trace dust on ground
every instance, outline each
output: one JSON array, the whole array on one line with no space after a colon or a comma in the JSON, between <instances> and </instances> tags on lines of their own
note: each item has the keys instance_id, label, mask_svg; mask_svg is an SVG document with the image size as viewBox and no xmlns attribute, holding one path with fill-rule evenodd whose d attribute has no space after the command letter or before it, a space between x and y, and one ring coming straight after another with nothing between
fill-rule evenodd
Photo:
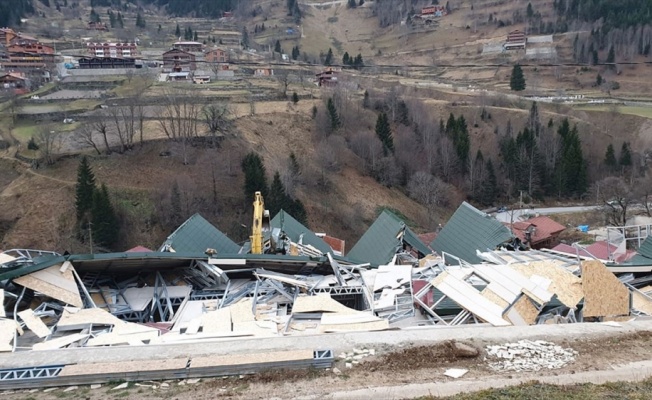
<instances>
[{"instance_id":1,"label":"dust on ground","mask_svg":"<svg viewBox=\"0 0 652 400\"><path fill-rule=\"evenodd\" d=\"M292 398L302 396L312 396L319 398L333 392L364 388L426 382L446 382L455 380L442 375L448 368L464 368L469 370L464 379L490 380L495 378L530 377L535 380L542 376L571 374L588 371L609 369L615 365L650 359L652 355L652 332L631 333L616 333L612 336L592 339L571 338L554 342L564 347L571 347L579 353L576 361L561 369L519 373L513 372L498 373L488 368L484 347L492 342L474 341L464 342L480 350L478 355L469 357L455 350L454 342L448 341L427 346L421 345L417 346L389 347L377 350L376 356L366 358L352 368L345 368L344 361L338 360L334 366L340 371L311 369L291 370L269 370L258 374L204 379L196 384L171 380L163 382L145 382L134 384L123 390L112 390L118 383L105 385L92 391L87 387L81 387L75 391L65 392L60 388L48 393L20 391L13 393L4 393L4 398L15 400L30 397L36 399L79 398L105 400L123 397L154 399L162 398L204 400L219 398L244 399Z\"/></svg>"}]
</instances>

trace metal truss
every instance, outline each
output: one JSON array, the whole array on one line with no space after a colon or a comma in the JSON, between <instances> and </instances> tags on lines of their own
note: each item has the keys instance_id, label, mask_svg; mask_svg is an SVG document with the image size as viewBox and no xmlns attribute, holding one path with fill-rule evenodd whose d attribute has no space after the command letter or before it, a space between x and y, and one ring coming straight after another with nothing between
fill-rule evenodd
<instances>
[{"instance_id":1,"label":"metal truss","mask_svg":"<svg viewBox=\"0 0 652 400\"><path fill-rule=\"evenodd\" d=\"M56 366L43 366L23 368L9 369L0 370L0 381L4 381L21 380L30 379L53 378L57 377L64 367L63 365L58 365Z\"/></svg>"}]
</instances>

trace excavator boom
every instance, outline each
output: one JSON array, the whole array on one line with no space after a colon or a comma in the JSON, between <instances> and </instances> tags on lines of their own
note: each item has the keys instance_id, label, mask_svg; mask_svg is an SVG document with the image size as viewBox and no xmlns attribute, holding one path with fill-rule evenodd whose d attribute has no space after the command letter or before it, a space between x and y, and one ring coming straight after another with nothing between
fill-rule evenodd
<instances>
[{"instance_id":1,"label":"excavator boom","mask_svg":"<svg viewBox=\"0 0 652 400\"><path fill-rule=\"evenodd\" d=\"M255 196L253 204L253 217L252 234L250 238L251 242L251 254L263 254L263 219L265 215L265 211L264 202L261 192L255 192Z\"/></svg>"}]
</instances>

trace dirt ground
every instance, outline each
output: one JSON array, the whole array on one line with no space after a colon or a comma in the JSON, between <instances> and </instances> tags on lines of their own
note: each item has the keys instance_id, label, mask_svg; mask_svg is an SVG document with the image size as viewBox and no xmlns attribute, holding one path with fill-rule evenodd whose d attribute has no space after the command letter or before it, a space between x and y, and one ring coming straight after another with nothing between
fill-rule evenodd
<instances>
[{"instance_id":1,"label":"dirt ground","mask_svg":"<svg viewBox=\"0 0 652 400\"><path fill-rule=\"evenodd\" d=\"M561 369L519 373L513 372L497 373L489 368L484 348L488 343L480 341L466 342L480 350L478 356L469 358L455 351L451 341L429 346L404 347L376 349L376 356L367 357L351 369L345 368L344 361L338 360L334 366L341 372L336 374L333 370L276 370L245 376L203 379L197 385L180 381L151 382L131 383L127 389L112 390L118 383L107 384L98 389L82 387L66 393L62 387L48 393L23 391L12 393L4 392L2 397L13 400L30 398L35 399L77 398L104 400L117 398L176 399L206 400L220 398L239 400L250 399L281 399L308 396L322 397L337 391L352 391L357 389L425 382L449 382L455 380L442 375L445 370L451 368L464 368L469 370L464 379L488 381L495 379L518 377L530 378L534 381L540 377L611 369L613 366L637 361L648 360L652 357L652 332L618 334L606 338L592 339L572 338L555 342L563 347L571 347L579 353L576 361Z\"/></svg>"}]
</instances>

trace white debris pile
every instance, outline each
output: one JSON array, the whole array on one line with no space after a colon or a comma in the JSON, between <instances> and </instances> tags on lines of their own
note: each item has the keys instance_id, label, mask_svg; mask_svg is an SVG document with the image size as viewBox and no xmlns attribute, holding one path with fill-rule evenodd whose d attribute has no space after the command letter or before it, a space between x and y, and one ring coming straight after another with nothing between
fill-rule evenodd
<instances>
[{"instance_id":1,"label":"white debris pile","mask_svg":"<svg viewBox=\"0 0 652 400\"><path fill-rule=\"evenodd\" d=\"M358 349L354 348L352 352L346 353L342 353L337 357L341 360L345 361L345 368L352 368L354 364L359 364L362 359L366 357L373 356L375 355L375 349Z\"/></svg>"},{"instance_id":2,"label":"white debris pile","mask_svg":"<svg viewBox=\"0 0 652 400\"><path fill-rule=\"evenodd\" d=\"M495 358L499 361L490 362L488 366L497 371L537 371L547 369L558 369L574 361L578 353L572 349L568 348L565 349L553 343L540 340L534 341L524 340L514 343L507 343L503 345L487 345L486 350L490 358Z\"/></svg>"}]
</instances>

